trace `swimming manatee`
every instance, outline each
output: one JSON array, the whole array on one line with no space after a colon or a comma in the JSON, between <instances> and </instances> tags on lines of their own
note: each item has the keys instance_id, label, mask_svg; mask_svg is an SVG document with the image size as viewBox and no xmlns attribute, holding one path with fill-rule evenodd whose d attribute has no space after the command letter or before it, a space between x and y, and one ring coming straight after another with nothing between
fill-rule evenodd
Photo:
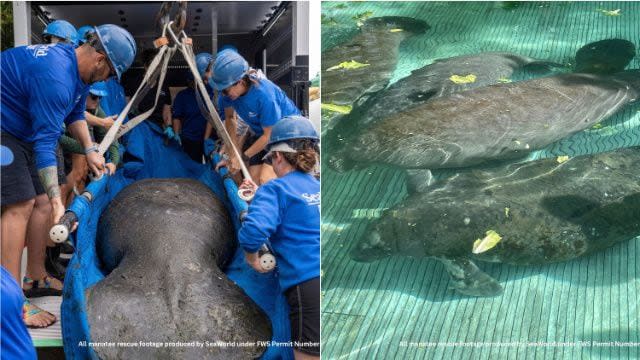
<instances>
[{"instance_id":1,"label":"swimming manatee","mask_svg":"<svg viewBox=\"0 0 640 360\"><path fill-rule=\"evenodd\" d=\"M430 28L424 21L406 17L389 17L375 17L367 19L360 28L359 33L348 42L332 48L322 53L322 70L321 74L322 82L322 102L340 105L351 105L354 101L365 93L374 92L385 87L390 79L397 64L400 43L409 37L426 32ZM356 62L352 66L340 67L340 63Z\"/></svg>"},{"instance_id":2,"label":"swimming manatee","mask_svg":"<svg viewBox=\"0 0 640 360\"><path fill-rule=\"evenodd\" d=\"M501 294L502 288L499 283L477 267L473 261L497 262L519 265L545 264L571 260L598 251L640 235L640 146L605 153L581 156L561 162L554 158L524 163L462 171L447 180L439 181L426 192L413 194L399 204L383 212L382 216L368 225L361 239L357 240L351 251L351 257L357 261L369 262L392 256L433 257L443 262L451 278L451 287L463 294L475 296L492 296ZM472 251L488 243L483 251Z\"/></svg>"},{"instance_id":3,"label":"swimming manatee","mask_svg":"<svg viewBox=\"0 0 640 360\"><path fill-rule=\"evenodd\" d=\"M86 291L88 321L92 342L139 343L179 343L199 342L253 343L249 346L162 346L158 347L134 346L94 347L95 352L102 359L248 359L259 357L266 348L256 342L271 340L271 327L269 319L255 303L233 282L222 271L233 255L236 244L234 229L224 206L206 186L196 181L187 179L151 179L137 182L122 190L113 200L100 218L97 237L97 249L107 277Z\"/></svg>"},{"instance_id":4,"label":"swimming manatee","mask_svg":"<svg viewBox=\"0 0 640 360\"><path fill-rule=\"evenodd\" d=\"M385 89L369 96L365 102L354 108L350 114L339 119L323 138L329 166L340 172L368 166L373 162L382 162L406 168L424 169L424 163L411 163L418 152L425 151L426 158L430 156L432 151L443 152L442 156L448 156L447 149L442 149L437 145L441 140L445 145L456 139L455 135L438 133L442 128L432 123L430 112L444 122L451 121L458 132L464 132L482 126L484 120L499 116L501 108L509 109L501 105L513 102L512 107L522 108L526 113L528 104L526 91L531 84L499 84L513 80L536 78L553 75L571 70L559 64L509 53L494 52L460 56L438 60L431 64L419 69ZM576 54L575 72L609 74L623 71L635 55L634 43L620 39L608 39L583 45ZM357 150L354 154L354 149L364 149L378 152L407 151L407 161L400 163L395 159L372 159L362 162ZM397 125L401 121L408 123L419 122L420 129L411 129L408 135L399 140L387 139L377 132L392 126L397 126L401 129L409 124ZM455 97L455 94L488 86L498 84L497 88L485 94ZM437 165L432 168L467 166L475 163L473 159ZM376 138L373 144L365 144L369 139L360 135L375 124L381 127L372 131ZM531 144L515 139L517 146L519 141L523 148L514 150L520 152L512 155L516 157L530 150ZM525 120L536 126L548 111ZM422 135L431 139L428 145L422 141L416 144L411 142ZM435 104L433 108L426 105L441 98L443 102ZM553 86L549 81L543 81L542 87ZM438 111L444 106L448 107L449 113ZM511 91L516 91L519 96L512 99ZM531 98L539 104L547 105L538 99ZM478 154L482 157L491 157L491 154ZM493 130L489 120L489 132ZM404 146L397 147L400 140ZM467 100L470 104L459 104ZM550 91L548 97L555 96Z\"/></svg>"},{"instance_id":5,"label":"swimming manatee","mask_svg":"<svg viewBox=\"0 0 640 360\"><path fill-rule=\"evenodd\" d=\"M535 150L585 129L607 118L626 105L638 99L640 92L640 70L630 70L612 75L566 74L513 83L496 84L431 100L383 119L363 128L357 135L344 143L340 154L359 167L377 163L407 169L427 169L467 167L495 160L504 160L520 158Z\"/></svg>"}]
</instances>

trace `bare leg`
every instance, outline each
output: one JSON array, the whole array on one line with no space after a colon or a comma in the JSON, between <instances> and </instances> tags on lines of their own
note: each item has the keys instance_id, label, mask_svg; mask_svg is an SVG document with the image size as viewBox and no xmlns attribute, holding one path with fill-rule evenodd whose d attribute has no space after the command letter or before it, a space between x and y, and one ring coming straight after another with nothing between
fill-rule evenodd
<instances>
[{"instance_id":1,"label":"bare leg","mask_svg":"<svg viewBox=\"0 0 640 360\"><path fill-rule=\"evenodd\" d=\"M14 204L3 206L1 218L1 234L2 238L1 243L1 263L14 277L19 284L21 284L20 270L21 268L21 259L26 237L28 222L34 207L35 199L31 199L26 201Z\"/></svg>"},{"instance_id":2,"label":"bare leg","mask_svg":"<svg viewBox=\"0 0 640 360\"><path fill-rule=\"evenodd\" d=\"M32 279L39 280L45 278L47 275L45 268L45 248L50 240L48 234L51 212L51 208L47 194L41 194L36 197L34 208L28 223L27 236L28 258L26 276ZM55 280L50 283L55 289L61 289L62 285L59 281Z\"/></svg>"}]
</instances>

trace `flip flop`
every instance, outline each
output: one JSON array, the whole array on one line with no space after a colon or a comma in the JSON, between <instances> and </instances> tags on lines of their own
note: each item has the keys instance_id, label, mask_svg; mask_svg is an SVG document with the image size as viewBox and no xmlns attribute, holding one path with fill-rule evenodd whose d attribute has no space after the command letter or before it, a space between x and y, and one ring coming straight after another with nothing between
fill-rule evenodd
<instances>
[{"instance_id":1,"label":"flip flop","mask_svg":"<svg viewBox=\"0 0 640 360\"><path fill-rule=\"evenodd\" d=\"M40 297L47 296L62 296L62 290L51 287L51 281L54 279L48 275L43 279L37 280L31 279L25 276L23 279L23 284L31 284L31 288L27 289L23 289L25 297L30 298Z\"/></svg>"},{"instance_id":2,"label":"flip flop","mask_svg":"<svg viewBox=\"0 0 640 360\"><path fill-rule=\"evenodd\" d=\"M23 310L23 320L28 328L45 328L50 326L54 324L57 320L56 316L49 312L42 309L30 303L29 299L25 299L22 310ZM27 321L28 319L41 313L45 313L49 314L54 317L54 321L45 326L37 326L28 324Z\"/></svg>"}]
</instances>

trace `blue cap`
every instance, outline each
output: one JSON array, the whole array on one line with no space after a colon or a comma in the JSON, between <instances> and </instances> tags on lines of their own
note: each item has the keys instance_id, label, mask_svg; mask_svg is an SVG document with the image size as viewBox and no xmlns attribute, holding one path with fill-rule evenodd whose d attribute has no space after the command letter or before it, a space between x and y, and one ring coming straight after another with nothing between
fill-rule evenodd
<instances>
[{"instance_id":1,"label":"blue cap","mask_svg":"<svg viewBox=\"0 0 640 360\"><path fill-rule=\"evenodd\" d=\"M134 60L136 53L136 44L131 34L126 30L119 26L111 24L106 24L95 27L96 32L105 51L108 58L116 71L118 80L120 80L122 74L130 67Z\"/></svg>"},{"instance_id":2,"label":"blue cap","mask_svg":"<svg viewBox=\"0 0 640 360\"><path fill-rule=\"evenodd\" d=\"M73 44L77 45L77 32L75 27L70 23L64 20L57 20L48 24L44 30L42 35L56 36L56 37L64 39L69 42Z\"/></svg>"},{"instance_id":3,"label":"blue cap","mask_svg":"<svg viewBox=\"0 0 640 360\"><path fill-rule=\"evenodd\" d=\"M94 31L94 27L89 25L85 25L78 29L77 34L77 41L78 45L83 45L86 41L86 36L87 32Z\"/></svg>"},{"instance_id":4,"label":"blue cap","mask_svg":"<svg viewBox=\"0 0 640 360\"><path fill-rule=\"evenodd\" d=\"M89 92L94 95L97 96L103 97L108 95L108 91L106 83L104 81L100 81L100 82L93 83L90 87Z\"/></svg>"},{"instance_id":5,"label":"blue cap","mask_svg":"<svg viewBox=\"0 0 640 360\"><path fill-rule=\"evenodd\" d=\"M297 139L304 139L319 140L318 133L310 120L302 116L296 115L284 117L273 126L267 147L269 148L273 145L280 142Z\"/></svg>"},{"instance_id":6,"label":"blue cap","mask_svg":"<svg viewBox=\"0 0 640 360\"><path fill-rule=\"evenodd\" d=\"M223 90L229 87L241 79L246 74L249 69L247 62L239 53L227 50L218 54L215 61L212 80L215 89L219 90Z\"/></svg>"},{"instance_id":7,"label":"blue cap","mask_svg":"<svg viewBox=\"0 0 640 360\"><path fill-rule=\"evenodd\" d=\"M201 77L203 77L206 70L213 61L213 56L209 53L203 52L198 54L197 54L195 58L197 68L199 73Z\"/></svg>"}]
</instances>

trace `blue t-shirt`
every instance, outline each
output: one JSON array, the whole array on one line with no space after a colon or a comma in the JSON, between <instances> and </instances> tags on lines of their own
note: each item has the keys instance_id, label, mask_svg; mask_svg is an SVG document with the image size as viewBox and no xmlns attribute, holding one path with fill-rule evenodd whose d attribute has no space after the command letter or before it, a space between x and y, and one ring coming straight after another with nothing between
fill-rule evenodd
<instances>
[{"instance_id":1,"label":"blue t-shirt","mask_svg":"<svg viewBox=\"0 0 640 360\"><path fill-rule=\"evenodd\" d=\"M4 267L0 267L0 293L1 308L0 337L0 354L2 360L24 360L37 359L35 349L22 317L24 298L23 292L18 284L11 274Z\"/></svg>"},{"instance_id":2,"label":"blue t-shirt","mask_svg":"<svg viewBox=\"0 0 640 360\"><path fill-rule=\"evenodd\" d=\"M319 276L320 272L320 186L319 181L309 174L298 171L293 171L282 177L272 180L259 187L252 202L249 207L248 214L239 232L239 242L245 251L252 253L258 251L262 244L269 240L276 256L280 284L283 291L295 285Z\"/></svg>"},{"instance_id":3,"label":"blue t-shirt","mask_svg":"<svg viewBox=\"0 0 640 360\"><path fill-rule=\"evenodd\" d=\"M81 80L73 45L59 43L48 45L33 45L9 49L1 53L1 103L0 114L2 119L1 129L19 139L33 144L37 168L41 169L50 166L56 166L56 148L58 140L64 131L63 122L68 126L76 120L84 120L84 112L89 86Z\"/></svg>"},{"instance_id":4,"label":"blue t-shirt","mask_svg":"<svg viewBox=\"0 0 640 360\"><path fill-rule=\"evenodd\" d=\"M238 114L250 127L255 134L259 136L263 135L263 127L270 127L276 124L281 118L292 115L301 115L300 111L281 89L268 79L259 79L259 84L252 84L247 93L233 100L226 96L221 95L219 98L219 106L221 113L226 108L232 107Z\"/></svg>"},{"instance_id":5,"label":"blue t-shirt","mask_svg":"<svg viewBox=\"0 0 640 360\"><path fill-rule=\"evenodd\" d=\"M177 94L173 104L173 117L181 120L182 127L181 132L182 136L192 141L203 141L207 122L201 111L196 98L196 91L191 88L186 88ZM210 86L205 85L209 94L210 99L213 99L213 90ZM201 100L204 106L204 99Z\"/></svg>"}]
</instances>

